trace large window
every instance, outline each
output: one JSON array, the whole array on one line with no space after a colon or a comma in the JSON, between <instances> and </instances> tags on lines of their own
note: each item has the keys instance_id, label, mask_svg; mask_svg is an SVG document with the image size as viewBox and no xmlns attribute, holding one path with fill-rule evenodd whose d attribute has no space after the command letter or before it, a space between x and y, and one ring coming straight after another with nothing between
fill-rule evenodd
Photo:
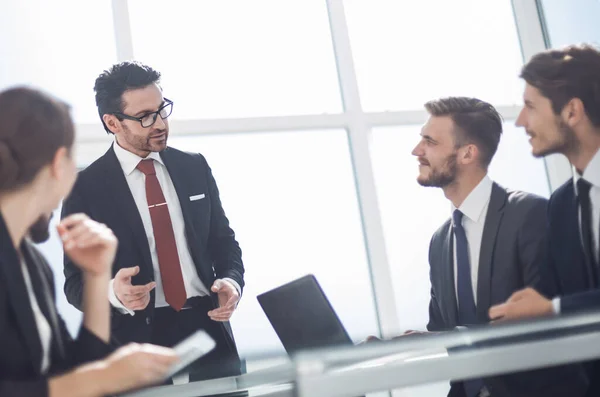
<instances>
[{"instance_id":1,"label":"large window","mask_svg":"<svg viewBox=\"0 0 600 397\"><path fill-rule=\"evenodd\" d=\"M435 97L464 95L478 97L498 105L513 105L520 102L522 87L517 77L522 61L510 0L421 0L417 1L359 0L344 0L362 103L367 111L379 111L421 109L423 103Z\"/></svg>"},{"instance_id":2,"label":"large window","mask_svg":"<svg viewBox=\"0 0 600 397\"><path fill-rule=\"evenodd\" d=\"M600 17L600 2L596 0L571 0L567 2L559 0L542 0L540 1L545 19L546 32L548 36L550 46L554 48L559 48L567 45L585 42L600 45L600 30L598 27L598 20Z\"/></svg>"},{"instance_id":3,"label":"large window","mask_svg":"<svg viewBox=\"0 0 600 397\"><path fill-rule=\"evenodd\" d=\"M0 15L0 89L23 84L40 87L67 101L72 105L76 122L87 122L96 121L98 117L93 94L94 81L97 76L116 61L114 34L112 22L111 0L82 1L78 0L32 1L12 1L2 5Z\"/></svg>"},{"instance_id":4,"label":"large window","mask_svg":"<svg viewBox=\"0 0 600 397\"><path fill-rule=\"evenodd\" d=\"M134 52L136 58L153 66L164 74L164 87L177 103L177 118L217 118L290 115L341 112L341 106L325 0L286 1L274 0L228 0L212 1L180 0L167 3L157 0L129 0Z\"/></svg>"},{"instance_id":5,"label":"large window","mask_svg":"<svg viewBox=\"0 0 600 397\"><path fill-rule=\"evenodd\" d=\"M346 135L344 130L319 130L287 132L219 135L173 138L170 144L176 148L202 152L207 158L219 187L224 208L241 246L246 270L246 287L243 298L233 318L233 327L237 343L243 355L265 352L282 352L283 348L256 300L256 295L308 273L315 275L351 336L357 341L377 332L375 310Z\"/></svg>"}]
</instances>

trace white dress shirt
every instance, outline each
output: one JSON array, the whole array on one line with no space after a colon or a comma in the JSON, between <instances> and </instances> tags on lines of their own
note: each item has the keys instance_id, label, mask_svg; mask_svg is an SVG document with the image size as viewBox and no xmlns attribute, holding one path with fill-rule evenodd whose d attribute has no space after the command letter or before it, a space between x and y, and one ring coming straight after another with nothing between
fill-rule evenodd
<instances>
[{"instance_id":1,"label":"white dress shirt","mask_svg":"<svg viewBox=\"0 0 600 397\"><path fill-rule=\"evenodd\" d=\"M481 244L486 217L492 190L492 180L486 175L465 199L458 209L464 214L462 221L462 225L465 230L469 251L469 259L471 274L471 279L475 304L477 304L477 286ZM456 240L454 237L453 242L453 256L454 276L455 292L457 291L457 270L456 247ZM451 208L453 213L456 208L452 205ZM456 297L458 304L458 294L455 293Z\"/></svg>"},{"instance_id":2,"label":"white dress shirt","mask_svg":"<svg viewBox=\"0 0 600 397\"><path fill-rule=\"evenodd\" d=\"M209 290L200 278L196 269L190 252L185 234L185 224L178 196L167 169L158 152L151 152L145 159L153 159L157 178L168 206L169 214L171 219L187 297L202 296L209 295ZM123 170L127 182L141 217L149 245L154 272L155 290L155 307L165 307L170 305L166 302L163 288L152 224L146 196L145 175L136 168L138 164L143 158L120 147L116 141L113 146L117 158ZM114 278L109 285L109 299L112 305L123 313L134 315L134 311L126 308L117 298L113 288ZM233 279L224 278L234 285L240 293L240 287ZM139 264L121 264L127 267L132 267Z\"/></svg>"},{"instance_id":3,"label":"white dress shirt","mask_svg":"<svg viewBox=\"0 0 600 397\"><path fill-rule=\"evenodd\" d=\"M21 267L24 278L27 291L34 317L37 329L41 342L42 352L41 373L45 374L49 368L50 362L50 347L52 335L52 331L48 321L42 312L38 304L33 288L29 272L25 263L26 262L21 261Z\"/></svg>"},{"instance_id":4,"label":"white dress shirt","mask_svg":"<svg viewBox=\"0 0 600 397\"><path fill-rule=\"evenodd\" d=\"M587 166L582 175L575 175L573 179L574 187L576 195L578 195L577 182L579 178L583 178L592 185L589 193L590 197L592 217L592 222L593 252L597 261L599 260L600 256L600 150L598 150ZM555 297L552 302L554 311L556 314L560 314L560 297ZM581 209L579 206L578 213L579 227L581 232Z\"/></svg>"}]
</instances>

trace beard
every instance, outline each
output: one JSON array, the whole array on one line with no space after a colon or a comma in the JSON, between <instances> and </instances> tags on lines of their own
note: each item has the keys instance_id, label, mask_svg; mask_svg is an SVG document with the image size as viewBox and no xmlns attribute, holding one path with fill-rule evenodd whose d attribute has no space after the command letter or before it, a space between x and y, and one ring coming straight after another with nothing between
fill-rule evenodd
<instances>
[{"instance_id":1,"label":"beard","mask_svg":"<svg viewBox=\"0 0 600 397\"><path fill-rule=\"evenodd\" d=\"M142 136L136 135L130 130L128 126L122 123L124 132L123 137L129 146L138 151L151 152L160 152L165 149L166 149L169 132L168 125L163 129L155 129L149 126L150 132L147 136ZM160 139L151 138L162 135Z\"/></svg>"},{"instance_id":2,"label":"beard","mask_svg":"<svg viewBox=\"0 0 600 397\"><path fill-rule=\"evenodd\" d=\"M29 231L29 236L34 243L42 243L48 240L50 236L49 227L50 221L53 215L52 213L49 215L41 215L34 224L30 226Z\"/></svg>"},{"instance_id":3,"label":"beard","mask_svg":"<svg viewBox=\"0 0 600 397\"><path fill-rule=\"evenodd\" d=\"M533 156L537 158L543 157L547 155L559 153L566 155L569 153L577 152L579 149L579 144L576 138L575 133L572 128L567 125L564 121L557 116L556 124L558 133L558 137L554 140L548 143L546 147L540 149L532 152ZM526 131L531 135L536 136L537 134Z\"/></svg>"},{"instance_id":4,"label":"beard","mask_svg":"<svg viewBox=\"0 0 600 397\"><path fill-rule=\"evenodd\" d=\"M454 182L457 174L457 154L453 153L446 158L443 166L435 168L429 165L430 170L429 175L424 177L418 176L417 181L421 186L428 187L435 187L442 188Z\"/></svg>"}]
</instances>

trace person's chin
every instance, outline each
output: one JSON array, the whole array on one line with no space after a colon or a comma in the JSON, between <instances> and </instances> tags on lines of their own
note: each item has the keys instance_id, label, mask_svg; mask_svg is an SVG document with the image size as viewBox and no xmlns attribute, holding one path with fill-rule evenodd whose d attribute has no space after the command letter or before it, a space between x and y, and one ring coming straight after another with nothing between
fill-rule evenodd
<instances>
[{"instance_id":1,"label":"person's chin","mask_svg":"<svg viewBox=\"0 0 600 397\"><path fill-rule=\"evenodd\" d=\"M425 186L429 186L430 184L429 178L426 175L422 175L422 174L417 177L417 181L420 185Z\"/></svg>"},{"instance_id":2,"label":"person's chin","mask_svg":"<svg viewBox=\"0 0 600 397\"><path fill-rule=\"evenodd\" d=\"M158 140L152 144L152 151L154 152L158 152L162 151L167 148L167 142L166 138L164 138L166 139Z\"/></svg>"},{"instance_id":3,"label":"person's chin","mask_svg":"<svg viewBox=\"0 0 600 397\"><path fill-rule=\"evenodd\" d=\"M542 147L538 145L536 145L532 142L530 140L531 148L532 148L531 152L534 157L539 158L555 153L551 148Z\"/></svg>"}]
</instances>

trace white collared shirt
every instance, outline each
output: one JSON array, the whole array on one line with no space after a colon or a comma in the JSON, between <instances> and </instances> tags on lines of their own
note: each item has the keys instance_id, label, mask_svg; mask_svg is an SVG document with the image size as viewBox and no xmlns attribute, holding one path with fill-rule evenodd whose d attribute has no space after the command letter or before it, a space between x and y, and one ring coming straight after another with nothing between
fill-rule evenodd
<instances>
[{"instance_id":1,"label":"white collared shirt","mask_svg":"<svg viewBox=\"0 0 600 397\"><path fill-rule=\"evenodd\" d=\"M465 199L458 209L463 213L462 224L465 230L469 249L469 259L471 274L471 279L475 304L477 304L477 297L478 275L481 246L484 226L491 196L493 181L486 175ZM455 292L457 291L457 270L456 247L456 238L453 238L453 259ZM456 208L451 204L452 214ZM458 304L458 293L455 294Z\"/></svg>"},{"instance_id":2,"label":"white collared shirt","mask_svg":"<svg viewBox=\"0 0 600 397\"><path fill-rule=\"evenodd\" d=\"M598 150L587 166L582 175L574 175L573 179L575 194L579 194L577 186L577 182L579 178L583 178L592 185L589 193L590 197L592 217L592 233L594 248L595 259L599 261L600 253L600 183L600 150ZM560 314L560 297L556 297L552 300L553 310L555 314ZM581 231L581 209L579 206L578 211L578 219L580 231Z\"/></svg>"},{"instance_id":3,"label":"white collared shirt","mask_svg":"<svg viewBox=\"0 0 600 397\"><path fill-rule=\"evenodd\" d=\"M172 224L187 297L202 296L209 295L209 290L200 278L194 264L188 245L185 233L185 224L178 196L167 169L158 152L151 152L145 159L153 159L157 178L166 200ZM117 158L121 166L143 223L144 229L148 240L154 272L155 290L155 307L165 307L170 305L166 302L163 288L152 224L146 196L145 175L136 168L138 164L143 158L120 147L115 138L114 149ZM134 311L124 307L116 296L113 286L114 280L111 280L109 287L109 299L112 305L117 308L123 313L134 315ZM234 285L240 293L240 287L233 279L224 278ZM133 267L139 264L121 264L126 267Z\"/></svg>"}]
</instances>

